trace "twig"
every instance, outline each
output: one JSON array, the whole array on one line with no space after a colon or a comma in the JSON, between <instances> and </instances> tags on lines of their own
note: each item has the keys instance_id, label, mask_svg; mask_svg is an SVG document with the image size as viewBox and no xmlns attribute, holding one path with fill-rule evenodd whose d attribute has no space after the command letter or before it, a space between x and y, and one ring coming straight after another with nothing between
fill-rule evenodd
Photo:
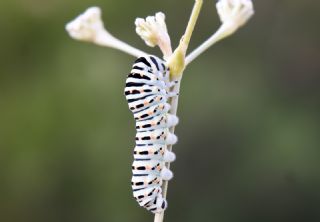
<instances>
[{"instance_id":1,"label":"twig","mask_svg":"<svg viewBox=\"0 0 320 222\"><path fill-rule=\"evenodd\" d=\"M170 114L175 115L177 114L177 112L179 96L175 96L177 97L172 97L172 99L170 101L171 108L170 110ZM154 222L162 222L164 217L164 211L161 213L156 213L155 215ZM163 181L162 192L163 192L163 196L165 199L167 195L168 185L168 181ZM173 90L179 92L180 88L181 79L180 77L178 84L174 86ZM170 133L174 134L175 128L175 126L174 126L169 129ZM172 145L168 145L167 148L168 151L172 151ZM170 169L170 162L166 163L166 168Z\"/></svg>"},{"instance_id":2,"label":"twig","mask_svg":"<svg viewBox=\"0 0 320 222\"><path fill-rule=\"evenodd\" d=\"M198 47L187 56L185 61L187 66L190 63L201 54L209 48L214 44L220 40L224 38L225 28L226 27L222 25L215 33Z\"/></svg>"},{"instance_id":3,"label":"twig","mask_svg":"<svg viewBox=\"0 0 320 222\"><path fill-rule=\"evenodd\" d=\"M176 66L174 71L179 73L173 73L172 78L176 78L180 81L173 87L173 92L180 92L180 87L181 79L185 65L185 61L184 63L186 53L193 31L201 9L203 0L195 0L195 2L188 24L184 35L181 40L179 45L175 51L169 59L169 65L171 71L173 71L172 67L170 67L173 63ZM170 103L171 107L170 112L171 114L176 115L177 113L179 96L171 97ZM154 222L163 222L164 216L164 210L163 212L155 214ZM167 195L168 185L168 181L164 181L162 187L163 196L165 199ZM170 133L174 134L175 128L174 126L169 129ZM168 145L167 150L172 151L172 145ZM170 170L170 163L166 163L166 167ZM176 61L181 59L183 61Z\"/></svg>"},{"instance_id":4,"label":"twig","mask_svg":"<svg viewBox=\"0 0 320 222\"><path fill-rule=\"evenodd\" d=\"M114 48L136 57L147 55L148 54L122 41L110 34L105 28L103 22L101 18L101 9L98 7L90 7L88 9L66 25L66 30L69 34L71 38L81 41L90 42L101 46Z\"/></svg>"}]
</instances>

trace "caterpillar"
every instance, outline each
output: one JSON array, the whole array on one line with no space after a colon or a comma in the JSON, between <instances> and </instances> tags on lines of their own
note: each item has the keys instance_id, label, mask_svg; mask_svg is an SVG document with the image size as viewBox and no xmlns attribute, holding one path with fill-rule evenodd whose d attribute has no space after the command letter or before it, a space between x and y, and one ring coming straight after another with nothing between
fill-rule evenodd
<instances>
[{"instance_id":1,"label":"caterpillar","mask_svg":"<svg viewBox=\"0 0 320 222\"><path fill-rule=\"evenodd\" d=\"M165 166L165 162L171 162L175 160L175 154L167 149L167 145L171 145L177 142L177 137L169 132L169 128L178 124L178 118L174 115L169 114L170 106L167 102L169 97L177 96L178 92L170 92L170 88L179 82L175 81L170 82L170 71L163 60L155 56L150 55L138 58L133 64L132 69L126 80L125 93L129 108L132 112L136 123L136 135L135 139L136 143L134 150L134 160L132 166L132 178L131 183L134 197L138 203L152 213L158 213L164 211L167 207L167 200L163 197L161 186L164 180L169 180L173 177L173 173Z\"/></svg>"}]
</instances>

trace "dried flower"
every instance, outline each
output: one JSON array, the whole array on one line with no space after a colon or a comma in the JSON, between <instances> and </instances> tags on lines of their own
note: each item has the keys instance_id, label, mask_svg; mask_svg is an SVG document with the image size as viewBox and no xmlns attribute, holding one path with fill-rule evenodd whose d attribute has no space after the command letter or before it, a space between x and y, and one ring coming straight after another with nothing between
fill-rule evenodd
<instances>
[{"instance_id":1,"label":"dried flower","mask_svg":"<svg viewBox=\"0 0 320 222\"><path fill-rule=\"evenodd\" d=\"M105 28L103 23L101 19L101 11L99 7L90 7L83 13L76 17L73 21L69 22L66 26L67 31L71 37L77 40L83 41L92 42L99 45L118 49L122 51L137 57L141 56L146 55L146 53L127 44L116 38L109 33Z\"/></svg>"},{"instance_id":2,"label":"dried flower","mask_svg":"<svg viewBox=\"0 0 320 222\"><path fill-rule=\"evenodd\" d=\"M229 35L236 31L239 27L243 26L251 17L254 13L252 1L250 0L221 0L217 2L216 6L220 19L224 26L228 27L226 31L227 35Z\"/></svg>"},{"instance_id":3,"label":"dried flower","mask_svg":"<svg viewBox=\"0 0 320 222\"><path fill-rule=\"evenodd\" d=\"M100 34L106 32L104 28L103 22L101 20L101 12L100 8L96 7L90 7L82 14L81 14L72 21L70 22L66 25L66 29L71 37L77 40L92 42L96 42Z\"/></svg>"},{"instance_id":4,"label":"dried flower","mask_svg":"<svg viewBox=\"0 0 320 222\"><path fill-rule=\"evenodd\" d=\"M219 16L222 23L219 29L210 37L186 57L186 64L189 64L191 62L207 49L220 40L232 34L247 22L251 18L254 13L253 5L251 0L219 0L216 5Z\"/></svg>"},{"instance_id":5,"label":"dried flower","mask_svg":"<svg viewBox=\"0 0 320 222\"><path fill-rule=\"evenodd\" d=\"M143 39L148 46L152 47L159 46L164 55L165 58L167 58L172 54L171 41L167 31L167 27L165 21L165 14L161 12L157 12L154 16L148 16L146 19L138 18L135 20L136 30L137 34Z\"/></svg>"}]
</instances>

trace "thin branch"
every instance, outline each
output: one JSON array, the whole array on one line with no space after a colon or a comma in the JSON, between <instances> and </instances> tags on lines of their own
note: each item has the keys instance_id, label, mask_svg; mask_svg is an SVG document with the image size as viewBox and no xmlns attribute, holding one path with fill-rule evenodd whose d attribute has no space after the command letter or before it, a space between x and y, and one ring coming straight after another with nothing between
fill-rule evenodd
<instances>
[{"instance_id":1,"label":"thin branch","mask_svg":"<svg viewBox=\"0 0 320 222\"><path fill-rule=\"evenodd\" d=\"M186 65L187 65L193 61L195 59L201 54L209 48L214 44L225 37L224 32L225 34L225 26L222 25L215 33L198 47L187 56L185 61Z\"/></svg>"},{"instance_id":2,"label":"thin branch","mask_svg":"<svg viewBox=\"0 0 320 222\"><path fill-rule=\"evenodd\" d=\"M170 68L170 74L173 79L175 78L179 78L182 74L185 67L185 60L186 52L188 48L191 37L197 20L202 6L203 1L201 0L195 0L195 2L188 24L185 33L181 39L179 45L176 49L172 55L168 60L168 65Z\"/></svg>"},{"instance_id":3,"label":"thin branch","mask_svg":"<svg viewBox=\"0 0 320 222\"><path fill-rule=\"evenodd\" d=\"M175 115L177 114L177 112L179 96L175 96L177 97L172 97L170 101L171 108L170 110L170 114ZM164 210L163 212L155 214L154 222L162 222L164 217ZM168 185L168 181L163 181L162 192L163 192L163 196L165 199L167 195ZM178 92L180 91L180 88L181 78L180 78L178 83L173 87L173 91ZM169 129L170 133L174 134L175 128L175 126L174 126ZM172 145L168 145L167 148L168 151L172 151ZM166 168L170 169L170 162L166 163ZM182 75L183 74L179 75L182 76Z\"/></svg>"},{"instance_id":4,"label":"thin branch","mask_svg":"<svg viewBox=\"0 0 320 222\"><path fill-rule=\"evenodd\" d=\"M98 7L90 7L88 9L66 25L66 30L72 38L81 41L90 42L102 46L114 48L136 57L147 55L147 53L135 48L124 42L116 38L107 31L104 26L103 22L101 18L101 9Z\"/></svg>"},{"instance_id":5,"label":"thin branch","mask_svg":"<svg viewBox=\"0 0 320 222\"><path fill-rule=\"evenodd\" d=\"M210 47L217 42L222 39L229 36L235 32L241 27L253 16L254 12L253 5L251 0L221 0L216 3L216 7L222 24L218 30L208 39L192 52L186 57L186 66L191 62Z\"/></svg>"},{"instance_id":6,"label":"thin branch","mask_svg":"<svg viewBox=\"0 0 320 222\"><path fill-rule=\"evenodd\" d=\"M188 48L191 37L194 30L194 28L196 24L198 17L199 16L203 1L201 0L196 0L195 4L193 8L192 13L189 20L185 33L183 37L179 46L180 47L184 47L185 53L187 49Z\"/></svg>"},{"instance_id":7,"label":"thin branch","mask_svg":"<svg viewBox=\"0 0 320 222\"><path fill-rule=\"evenodd\" d=\"M98 45L112 48L117 49L126 53L133 56L138 58L139 57L148 55L147 54L147 53L132 46L112 36L110 38L110 34L106 32L101 32L96 40L94 41L93 42Z\"/></svg>"},{"instance_id":8,"label":"thin branch","mask_svg":"<svg viewBox=\"0 0 320 222\"><path fill-rule=\"evenodd\" d=\"M180 87L181 79L185 65L184 61L186 53L193 31L201 9L203 1L201 0L195 0L195 2L188 24L184 35L182 38L178 47L169 59L170 72L180 72L175 75L171 73L171 78L178 78L178 82L173 88L173 92L180 92ZM170 103L171 107L170 114L175 115L177 114L179 96L171 97ZM164 210L163 212L155 214L154 222L163 222L164 216ZM163 196L165 199L167 195L168 185L168 181L164 181L162 187ZM170 133L174 134L175 128L174 126L169 129ZM172 145L168 145L167 150L172 152ZM166 163L166 167L170 170L170 163ZM175 67L172 70L172 65L175 66L177 65L181 67Z\"/></svg>"}]
</instances>

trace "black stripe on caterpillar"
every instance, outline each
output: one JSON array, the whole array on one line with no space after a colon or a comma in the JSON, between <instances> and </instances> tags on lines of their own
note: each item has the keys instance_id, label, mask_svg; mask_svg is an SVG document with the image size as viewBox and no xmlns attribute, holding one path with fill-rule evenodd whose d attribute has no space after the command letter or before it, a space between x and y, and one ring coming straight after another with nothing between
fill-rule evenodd
<instances>
[{"instance_id":1,"label":"black stripe on caterpillar","mask_svg":"<svg viewBox=\"0 0 320 222\"><path fill-rule=\"evenodd\" d=\"M169 132L169 128L178 124L178 118L174 115L169 114L170 106L167 102L169 97L176 96L178 92L170 92L170 88L175 85L177 81L170 82L169 70L164 61L155 56L150 56L139 57L133 64L132 69L126 80L125 95L128 102L129 108L133 113L136 124L136 145L134 149L134 160L132 166L132 172L133 174L131 183L134 197L141 206L154 213L157 213L165 210L167 206L167 201L163 198L161 186L164 180L170 180L173 175L171 171L165 167L165 162L171 162L175 160L175 154L167 150L167 146L176 143L177 137Z\"/></svg>"}]
</instances>

